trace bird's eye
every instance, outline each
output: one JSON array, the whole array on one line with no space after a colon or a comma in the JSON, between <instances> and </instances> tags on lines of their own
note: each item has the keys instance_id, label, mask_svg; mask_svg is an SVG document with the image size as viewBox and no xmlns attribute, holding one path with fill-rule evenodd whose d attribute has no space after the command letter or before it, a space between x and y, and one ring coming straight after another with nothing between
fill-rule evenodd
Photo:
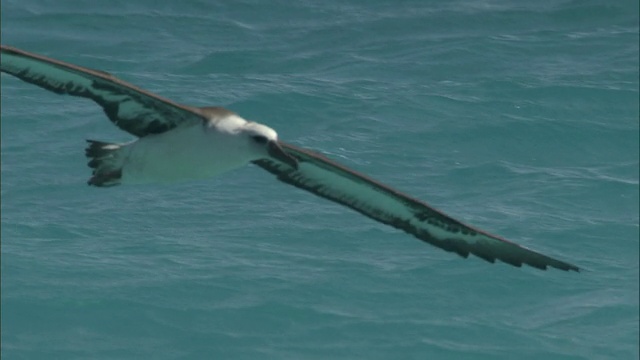
<instances>
[{"instance_id":1,"label":"bird's eye","mask_svg":"<svg viewBox=\"0 0 640 360\"><path fill-rule=\"evenodd\" d=\"M266 144L268 140L267 137L260 135L255 135L251 137L256 143L261 144Z\"/></svg>"}]
</instances>

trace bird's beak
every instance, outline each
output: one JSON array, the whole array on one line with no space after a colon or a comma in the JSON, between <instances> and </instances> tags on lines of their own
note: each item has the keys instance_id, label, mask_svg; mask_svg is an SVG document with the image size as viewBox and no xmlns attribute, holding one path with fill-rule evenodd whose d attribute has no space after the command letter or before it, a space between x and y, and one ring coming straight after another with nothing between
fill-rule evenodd
<instances>
[{"instance_id":1,"label":"bird's beak","mask_svg":"<svg viewBox=\"0 0 640 360\"><path fill-rule=\"evenodd\" d=\"M282 148L277 141L269 141L267 145L268 150L268 154L275 159L285 163L297 170L298 167L298 161L293 157L285 152Z\"/></svg>"}]
</instances>

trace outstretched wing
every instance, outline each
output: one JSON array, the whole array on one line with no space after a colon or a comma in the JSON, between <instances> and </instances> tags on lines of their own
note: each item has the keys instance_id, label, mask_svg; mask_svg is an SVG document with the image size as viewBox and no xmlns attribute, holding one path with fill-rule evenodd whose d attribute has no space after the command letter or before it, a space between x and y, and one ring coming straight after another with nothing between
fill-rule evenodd
<instances>
[{"instance_id":1,"label":"outstretched wing","mask_svg":"<svg viewBox=\"0 0 640 360\"><path fill-rule=\"evenodd\" d=\"M254 161L255 164L277 176L282 181L348 207L380 222L402 230L426 242L450 252L454 252L465 258L472 254L493 263L497 259L509 264L519 267L525 264L545 270L548 266L567 271L572 270L579 272L579 268L571 264L549 257L464 224L423 203L330 160L316 153L284 143L279 143L284 150L299 161L297 170L283 162L271 158Z\"/></svg>"},{"instance_id":2,"label":"outstretched wing","mask_svg":"<svg viewBox=\"0 0 640 360\"><path fill-rule=\"evenodd\" d=\"M67 94L91 99L100 105L110 120L118 127L138 137L165 132L186 123L201 123L206 120L197 109L178 104L136 87L107 73L89 69L27 52L14 48L2 45L0 70L22 80L59 94Z\"/></svg>"}]
</instances>

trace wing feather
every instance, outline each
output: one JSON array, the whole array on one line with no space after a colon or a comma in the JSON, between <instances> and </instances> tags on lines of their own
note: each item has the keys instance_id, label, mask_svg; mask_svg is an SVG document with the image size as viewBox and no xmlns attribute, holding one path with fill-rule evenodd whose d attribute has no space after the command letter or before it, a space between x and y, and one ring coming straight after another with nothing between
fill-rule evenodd
<instances>
[{"instance_id":1,"label":"wing feather","mask_svg":"<svg viewBox=\"0 0 640 360\"><path fill-rule=\"evenodd\" d=\"M113 76L104 72L81 67L14 48L2 45L0 70L22 80L58 94L66 94L91 99L100 105L109 119L118 127L138 137L165 132L181 125L201 123L206 120L197 109L179 104L136 87Z\"/></svg>"},{"instance_id":2,"label":"wing feather","mask_svg":"<svg viewBox=\"0 0 640 360\"><path fill-rule=\"evenodd\" d=\"M548 266L567 271L580 271L576 266L541 254L509 241L472 227L452 218L424 203L332 161L321 155L286 143L281 143L282 148L299 161L297 169L274 159L264 159L253 162L276 176L279 180L350 208L375 220L402 230L423 241L466 258L469 254L473 254L493 264L497 260L519 267L525 264L545 270Z\"/></svg>"}]
</instances>

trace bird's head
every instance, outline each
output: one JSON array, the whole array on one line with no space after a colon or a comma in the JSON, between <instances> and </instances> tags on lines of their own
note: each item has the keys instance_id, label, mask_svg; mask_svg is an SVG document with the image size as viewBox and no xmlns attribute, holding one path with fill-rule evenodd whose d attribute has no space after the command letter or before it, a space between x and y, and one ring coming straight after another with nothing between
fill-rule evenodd
<instances>
[{"instance_id":1,"label":"bird's head","mask_svg":"<svg viewBox=\"0 0 640 360\"><path fill-rule=\"evenodd\" d=\"M297 169L297 160L290 155L283 149L279 143L277 133L272 129L267 126L253 122L247 122L243 127L241 132L244 137L246 137L250 147L254 148L257 152L262 153L267 157L267 156L283 162Z\"/></svg>"}]
</instances>

